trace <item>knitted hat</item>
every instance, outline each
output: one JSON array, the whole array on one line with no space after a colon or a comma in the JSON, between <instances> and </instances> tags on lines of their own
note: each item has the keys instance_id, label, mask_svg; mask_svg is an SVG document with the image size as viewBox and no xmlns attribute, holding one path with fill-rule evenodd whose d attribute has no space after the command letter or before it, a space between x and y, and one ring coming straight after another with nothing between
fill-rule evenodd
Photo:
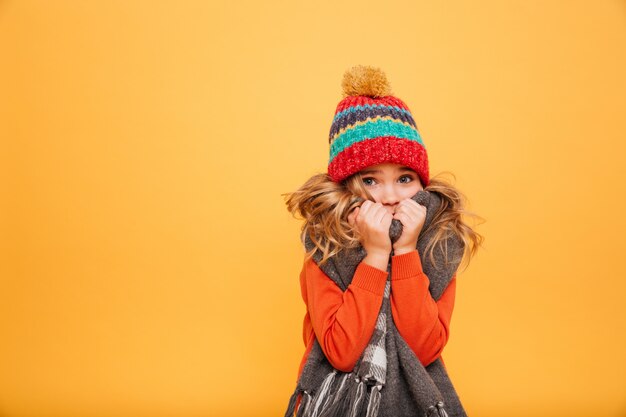
<instances>
[{"instance_id":1,"label":"knitted hat","mask_svg":"<svg viewBox=\"0 0 626 417\"><path fill-rule=\"evenodd\" d=\"M395 163L406 166L416 171L424 188L429 184L429 172L427 152L408 106L400 99L391 95L391 89L384 72L377 68L359 65L347 70L344 75L342 83L344 97L337 106L329 134L330 152L328 173L333 181L339 182L367 167L382 163Z\"/></svg>"}]
</instances>

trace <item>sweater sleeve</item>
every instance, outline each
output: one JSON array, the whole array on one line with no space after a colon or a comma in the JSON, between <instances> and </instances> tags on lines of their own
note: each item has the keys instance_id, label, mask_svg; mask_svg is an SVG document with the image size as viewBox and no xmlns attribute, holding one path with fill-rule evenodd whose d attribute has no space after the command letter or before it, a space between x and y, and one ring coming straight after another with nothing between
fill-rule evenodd
<instances>
[{"instance_id":1,"label":"sweater sleeve","mask_svg":"<svg viewBox=\"0 0 626 417\"><path fill-rule=\"evenodd\" d=\"M316 337L325 355L333 367L344 372L352 371L373 333L378 315L382 304L388 273L362 262L357 267L351 283L345 292L321 270L313 260L309 258L304 267L304 272L301 276L302 292Z\"/></svg>"},{"instance_id":2,"label":"sweater sleeve","mask_svg":"<svg viewBox=\"0 0 626 417\"><path fill-rule=\"evenodd\" d=\"M307 308L307 311L304 317L303 324L303 330L302 334L304 345L307 348L309 336L312 329L311 327L310 316ZM307 266L304 262L299 278L302 298L306 306L307 301L306 282L306 272Z\"/></svg>"},{"instance_id":3,"label":"sweater sleeve","mask_svg":"<svg viewBox=\"0 0 626 417\"><path fill-rule=\"evenodd\" d=\"M454 306L456 286L456 272L438 301L434 301L429 291L430 281L423 271L419 254L416 250L405 254L392 257L392 290L390 298L392 315L399 332L419 359L423 366L427 366L440 356L448 340L451 317Z\"/></svg>"}]
</instances>

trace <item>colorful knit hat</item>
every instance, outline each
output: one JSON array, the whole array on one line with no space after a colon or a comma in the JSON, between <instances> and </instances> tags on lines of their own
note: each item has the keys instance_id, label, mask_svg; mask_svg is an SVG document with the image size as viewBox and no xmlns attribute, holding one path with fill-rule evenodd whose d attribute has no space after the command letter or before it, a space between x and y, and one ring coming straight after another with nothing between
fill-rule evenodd
<instances>
[{"instance_id":1,"label":"colorful knit hat","mask_svg":"<svg viewBox=\"0 0 626 417\"><path fill-rule=\"evenodd\" d=\"M358 65L345 72L342 83L344 97L337 106L329 134L330 152L328 174L334 182L339 182L367 167L386 162L404 165L416 171L424 188L429 184L429 172L427 152L414 120L407 105L400 99L391 95L391 89L384 72L377 68Z\"/></svg>"}]
</instances>

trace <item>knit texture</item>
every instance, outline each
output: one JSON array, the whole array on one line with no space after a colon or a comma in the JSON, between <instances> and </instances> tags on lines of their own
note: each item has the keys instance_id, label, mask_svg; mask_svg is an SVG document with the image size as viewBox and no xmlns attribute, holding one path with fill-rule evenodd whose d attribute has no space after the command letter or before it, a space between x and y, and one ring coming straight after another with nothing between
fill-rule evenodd
<instances>
[{"instance_id":1,"label":"knit texture","mask_svg":"<svg viewBox=\"0 0 626 417\"><path fill-rule=\"evenodd\" d=\"M424 367L398 331L390 311L390 296L391 264L387 268L389 273L375 329L366 347L351 372L343 372L334 368L325 356L316 338L289 402L285 416L293 416L297 410L297 417L363 417L454 416L467 416L440 358ZM417 248L425 275L429 278L429 290L434 300L438 300L455 274L463 254L463 242L452 234L446 241L450 262L446 265L441 251L435 250L435 268L426 256L426 247L436 230L428 230L442 198L432 192L421 190L412 199L427 208L426 219L417 243ZM319 265L322 256L317 251L313 259L330 279L344 291L348 288L357 267L367 254L362 246L343 251L331 258L324 265ZM402 224L394 219L389 230L392 242L396 241L402 233ZM306 238L304 244L307 249L314 248L311 240ZM296 404L301 399L297 409Z\"/></svg>"},{"instance_id":2,"label":"knit texture","mask_svg":"<svg viewBox=\"0 0 626 417\"><path fill-rule=\"evenodd\" d=\"M408 107L401 99L393 96L385 75L380 69L366 66L357 66L345 72L343 81L344 97L337 106L329 134L330 147L329 156L328 173L333 181L339 182L363 169L372 165L388 162L407 166L417 172L423 187L429 185L429 172L427 152L414 120Z\"/></svg>"}]
</instances>

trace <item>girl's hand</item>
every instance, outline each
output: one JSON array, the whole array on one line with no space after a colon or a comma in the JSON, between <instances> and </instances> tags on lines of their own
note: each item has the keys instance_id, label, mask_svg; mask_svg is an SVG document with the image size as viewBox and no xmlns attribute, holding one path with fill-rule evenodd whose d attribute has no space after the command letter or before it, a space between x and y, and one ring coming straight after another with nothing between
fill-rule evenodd
<instances>
[{"instance_id":1,"label":"girl's hand","mask_svg":"<svg viewBox=\"0 0 626 417\"><path fill-rule=\"evenodd\" d=\"M401 235L393 245L394 255L401 255L412 251L416 249L418 238L424 224L427 210L425 206L421 205L410 198L408 198L401 201L396 208L393 218L399 220L403 226L403 230Z\"/></svg>"},{"instance_id":2,"label":"girl's hand","mask_svg":"<svg viewBox=\"0 0 626 417\"><path fill-rule=\"evenodd\" d=\"M375 203L369 200L365 200L360 207L357 207L353 212L348 215L348 221L351 226L355 227L359 235L361 243L365 250L367 255L364 261L369 264L383 270L387 268L388 259L392 249L391 240L389 236L389 230L393 217L384 207L381 203Z\"/></svg>"}]
</instances>

